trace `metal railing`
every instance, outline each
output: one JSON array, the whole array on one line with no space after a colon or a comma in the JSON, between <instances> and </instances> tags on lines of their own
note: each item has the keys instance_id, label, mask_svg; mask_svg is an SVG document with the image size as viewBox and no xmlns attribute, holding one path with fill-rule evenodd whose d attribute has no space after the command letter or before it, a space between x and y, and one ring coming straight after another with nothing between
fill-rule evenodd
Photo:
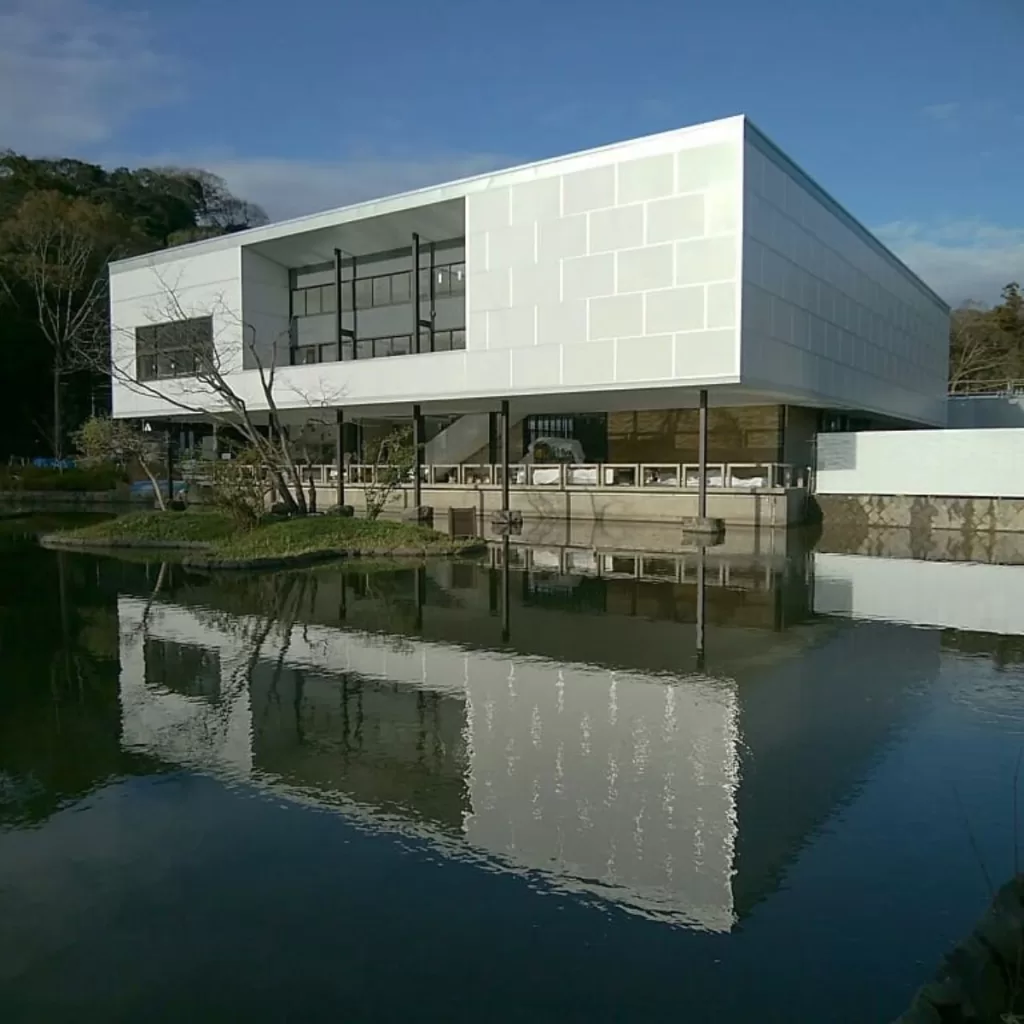
<instances>
[{"instance_id":1,"label":"metal railing","mask_svg":"<svg viewBox=\"0 0 1024 1024\"><path fill-rule=\"evenodd\" d=\"M950 384L948 394L953 397L978 396L1015 396L1024 394L1024 379L1014 378L965 380Z\"/></svg>"},{"instance_id":2,"label":"metal railing","mask_svg":"<svg viewBox=\"0 0 1024 1024\"><path fill-rule=\"evenodd\" d=\"M511 486L565 490L582 489L628 489L653 491L678 490L698 490L700 466L687 463L609 463L575 464L556 463L528 465L517 463L509 466L509 482ZM788 463L715 463L706 465L706 482L709 489L749 491L806 486L806 476ZM421 467L421 479L426 486L458 489L499 487L502 482L502 466L498 464L428 464ZM377 483L391 468L368 464L350 463L345 469L345 483L357 486ZM305 478L327 485L336 482L336 468L331 465L312 465L304 468ZM410 471L405 482L411 484L413 475Z\"/></svg>"}]
</instances>

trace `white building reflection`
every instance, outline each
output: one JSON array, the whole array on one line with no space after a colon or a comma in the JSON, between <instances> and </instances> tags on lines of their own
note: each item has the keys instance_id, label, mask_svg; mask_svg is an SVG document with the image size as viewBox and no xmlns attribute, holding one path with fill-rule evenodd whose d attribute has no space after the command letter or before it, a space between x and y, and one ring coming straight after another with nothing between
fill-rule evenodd
<instances>
[{"instance_id":1,"label":"white building reflection","mask_svg":"<svg viewBox=\"0 0 1024 1024\"><path fill-rule=\"evenodd\" d=\"M585 891L625 908L715 932L731 929L736 915L732 883L735 867L739 727L735 684L729 680L628 671L308 623L262 630L261 619L123 596L118 601L121 643L122 743L173 763L218 771L370 815L379 827L413 827L449 848L452 841L510 869L537 872L551 885Z\"/></svg>"}]
</instances>

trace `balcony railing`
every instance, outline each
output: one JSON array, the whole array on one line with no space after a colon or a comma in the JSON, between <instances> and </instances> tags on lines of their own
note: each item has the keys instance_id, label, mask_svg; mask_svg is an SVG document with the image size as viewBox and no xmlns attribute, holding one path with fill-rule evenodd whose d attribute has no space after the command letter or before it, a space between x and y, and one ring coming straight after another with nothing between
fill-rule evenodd
<instances>
[{"instance_id":1,"label":"balcony railing","mask_svg":"<svg viewBox=\"0 0 1024 1024\"><path fill-rule=\"evenodd\" d=\"M699 465L686 463L628 464L610 463L576 464L553 463L549 464L511 464L509 486L566 490L581 489L627 489L653 491L679 490L696 491L699 484ZM805 476L787 463L716 463L705 466L707 487L711 490L753 491L805 486ZM502 484L502 466L498 464L429 464L421 467L422 481L426 486L446 488L495 488ZM346 483L357 486L376 483L391 469L368 464L351 463L345 468ZM331 465L306 466L307 478L326 485L336 482L336 468ZM413 475L410 471L406 482L411 485Z\"/></svg>"}]
</instances>

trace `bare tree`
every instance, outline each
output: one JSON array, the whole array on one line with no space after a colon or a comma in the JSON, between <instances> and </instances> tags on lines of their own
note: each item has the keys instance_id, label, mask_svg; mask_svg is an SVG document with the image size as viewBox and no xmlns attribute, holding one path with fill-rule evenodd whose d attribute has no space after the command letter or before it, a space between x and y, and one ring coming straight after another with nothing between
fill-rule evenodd
<instances>
[{"instance_id":1,"label":"bare tree","mask_svg":"<svg viewBox=\"0 0 1024 1024\"><path fill-rule=\"evenodd\" d=\"M341 396L331 394L321 379L315 398L302 392L294 383L282 385L278 377L278 351L289 346L288 332L269 340L259 337L254 326L245 322L221 297L198 308L186 308L178 289L157 274L163 292L161 304L147 313L152 325L174 325L173 356L169 374L143 372L136 329L112 328L113 350L102 344L90 346L87 358L91 365L105 368L114 381L133 393L165 403L179 412L211 421L240 435L258 468L269 480L274 493L290 514L306 514L308 507L290 433L280 411L279 390L288 389L310 407L327 405ZM236 376L247 363L257 375L260 408L254 410L236 386ZM154 353L152 358L158 362L166 356ZM213 324L219 325L221 336L214 334Z\"/></svg>"},{"instance_id":2,"label":"bare tree","mask_svg":"<svg viewBox=\"0 0 1024 1024\"><path fill-rule=\"evenodd\" d=\"M953 311L951 316L950 339L949 391L954 392L968 392L979 387L989 387L996 381L1010 377L1008 356L1009 340L994 319L992 312L975 304L968 304Z\"/></svg>"},{"instance_id":3,"label":"bare tree","mask_svg":"<svg viewBox=\"0 0 1024 1024\"><path fill-rule=\"evenodd\" d=\"M62 380L70 373L82 368L81 353L94 342L106 323L107 263L128 249L134 231L112 208L104 205L50 191L28 194L0 227L0 288L36 322L50 349L52 380L52 424L54 457L61 459L63 452Z\"/></svg>"}]
</instances>

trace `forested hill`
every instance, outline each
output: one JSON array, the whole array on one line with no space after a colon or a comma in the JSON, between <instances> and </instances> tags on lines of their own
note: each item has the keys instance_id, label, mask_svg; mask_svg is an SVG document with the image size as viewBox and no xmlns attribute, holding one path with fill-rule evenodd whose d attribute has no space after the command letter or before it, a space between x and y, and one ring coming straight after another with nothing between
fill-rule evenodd
<instances>
[{"instance_id":1,"label":"forested hill","mask_svg":"<svg viewBox=\"0 0 1024 1024\"><path fill-rule=\"evenodd\" d=\"M95 406L103 410L108 400L103 378L81 366L74 353L84 334L103 333L107 314L106 264L111 260L267 223L266 213L258 206L232 194L222 179L204 170L171 167L110 169L73 159L35 159L9 151L0 153L0 379L3 383L3 400L0 404L0 457L5 463L8 455L49 455L65 448L68 435ZM57 324L39 304L72 309L72 316Z\"/></svg>"}]
</instances>

